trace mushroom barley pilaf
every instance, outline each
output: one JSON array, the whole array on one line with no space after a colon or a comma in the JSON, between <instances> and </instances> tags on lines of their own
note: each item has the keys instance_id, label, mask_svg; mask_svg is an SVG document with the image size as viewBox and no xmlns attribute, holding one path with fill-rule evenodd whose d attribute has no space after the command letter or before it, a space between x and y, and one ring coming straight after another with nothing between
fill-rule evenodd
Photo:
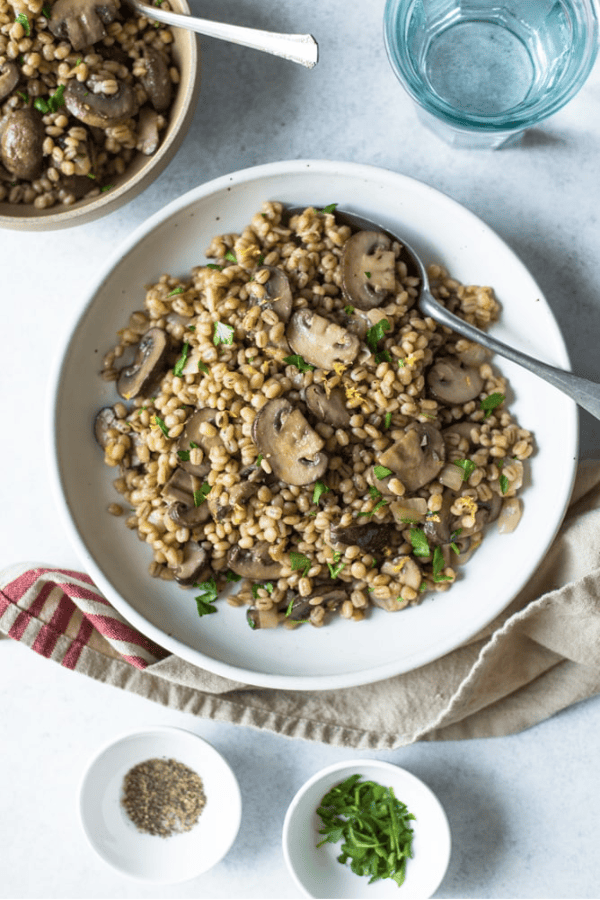
<instances>
[{"instance_id":1,"label":"mushroom barley pilaf","mask_svg":"<svg viewBox=\"0 0 600 900\"><path fill-rule=\"evenodd\" d=\"M94 429L108 465L121 468L114 485L124 500L108 507L115 516L132 507L126 524L152 547L151 575L196 587L199 615L217 611L213 601L228 582L245 580L227 602L248 607L247 620L253 628L324 624L331 612L360 622L374 605L391 612L419 603L426 591L446 591L495 519L499 531L512 531L520 519L524 463L533 451L532 435L516 423L505 407L507 383L490 365L488 351L421 316L415 306L418 282L402 260L402 246L375 232L355 232L336 221L335 206L288 215L280 202L266 202L242 233L215 237L206 253L214 262L194 268L188 279L165 275L147 289L144 310L135 311L104 360L103 379L115 382L122 400L98 412ZM499 313L491 287L462 286L437 265L430 268L433 291L447 307L478 327L486 327Z\"/></svg>"},{"instance_id":2,"label":"mushroom barley pilaf","mask_svg":"<svg viewBox=\"0 0 600 900\"><path fill-rule=\"evenodd\" d=\"M67 206L111 189L114 179L124 174L137 152L151 156L161 143L179 76L172 52L173 35L171 29L134 12L118 0L0 0L0 200L13 204L31 204L41 210L60 204ZM168 0L162 0L162 8L169 9Z\"/></svg>"}]
</instances>

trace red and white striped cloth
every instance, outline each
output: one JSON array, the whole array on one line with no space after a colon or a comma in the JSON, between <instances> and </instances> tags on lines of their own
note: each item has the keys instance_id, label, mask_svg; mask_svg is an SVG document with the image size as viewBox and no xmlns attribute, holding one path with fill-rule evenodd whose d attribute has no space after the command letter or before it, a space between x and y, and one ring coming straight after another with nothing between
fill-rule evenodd
<instances>
[{"instance_id":1,"label":"red and white striped cloth","mask_svg":"<svg viewBox=\"0 0 600 900\"><path fill-rule=\"evenodd\" d=\"M167 656L167 652L136 630L113 608L86 574L76 571L48 567L31 563L22 563L0 573L0 633L24 643L40 655L52 659L68 669L78 669L87 648L107 656L120 659L141 670Z\"/></svg>"}]
</instances>

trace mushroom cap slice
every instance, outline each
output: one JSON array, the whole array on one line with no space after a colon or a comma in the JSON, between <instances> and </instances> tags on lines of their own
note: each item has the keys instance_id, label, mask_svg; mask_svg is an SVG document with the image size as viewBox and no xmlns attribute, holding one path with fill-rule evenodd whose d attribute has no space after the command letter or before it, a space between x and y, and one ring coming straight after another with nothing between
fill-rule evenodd
<instances>
[{"instance_id":1,"label":"mushroom cap slice","mask_svg":"<svg viewBox=\"0 0 600 900\"><path fill-rule=\"evenodd\" d=\"M451 406L461 405L474 399L481 393L484 383L477 368L463 365L456 357L446 357L435 362L427 374L427 383L431 393L436 399L445 404Z\"/></svg>"},{"instance_id":2,"label":"mushroom cap slice","mask_svg":"<svg viewBox=\"0 0 600 900\"><path fill-rule=\"evenodd\" d=\"M196 506L194 499L194 492L200 489L202 485L201 479L177 467L162 490L161 495L169 505L168 516L177 524L185 527L192 528L202 524L210 518L210 510L206 501Z\"/></svg>"},{"instance_id":3,"label":"mushroom cap slice","mask_svg":"<svg viewBox=\"0 0 600 900\"><path fill-rule=\"evenodd\" d=\"M313 383L307 387L304 393L304 399L310 411L320 420L336 428L345 428L350 424L351 415L346 406L344 392L339 388L333 388L328 397L322 386Z\"/></svg>"},{"instance_id":4,"label":"mushroom cap slice","mask_svg":"<svg viewBox=\"0 0 600 900\"><path fill-rule=\"evenodd\" d=\"M220 496L212 499L210 493L207 500L209 509L212 516L216 522L222 522L233 512L236 507L243 509L245 508L243 504L258 491L261 483L257 482L244 481L239 483L231 488L228 492L228 502L223 504Z\"/></svg>"},{"instance_id":5,"label":"mushroom cap slice","mask_svg":"<svg viewBox=\"0 0 600 900\"><path fill-rule=\"evenodd\" d=\"M287 322L291 315L293 300L289 279L281 267L263 266L258 271L269 271L269 279L261 285L265 292L264 296L256 299L256 304L262 309L271 309L276 313L280 321ZM253 282L248 285L249 293L253 294Z\"/></svg>"},{"instance_id":6,"label":"mushroom cap slice","mask_svg":"<svg viewBox=\"0 0 600 900\"><path fill-rule=\"evenodd\" d=\"M186 453L196 446L202 449L204 453L204 460L197 465L186 459L180 462L181 467L191 474L202 478L210 471L210 451L214 448L223 446L221 438L218 434L211 436L203 434L201 430L202 424L206 422L215 426L218 409L204 408L195 412L187 421L177 444L177 450Z\"/></svg>"},{"instance_id":7,"label":"mushroom cap slice","mask_svg":"<svg viewBox=\"0 0 600 900\"><path fill-rule=\"evenodd\" d=\"M186 585L190 585L207 577L210 570L210 559L207 551L197 541L189 541L184 545L183 552L183 561L172 569L175 579L179 584Z\"/></svg>"},{"instance_id":8,"label":"mushroom cap slice","mask_svg":"<svg viewBox=\"0 0 600 900\"><path fill-rule=\"evenodd\" d=\"M105 24L110 24L116 17L118 10L118 4L112 0L58 0L53 5L48 27L54 36L68 41L74 50L82 49L97 42L106 36Z\"/></svg>"},{"instance_id":9,"label":"mushroom cap slice","mask_svg":"<svg viewBox=\"0 0 600 900\"><path fill-rule=\"evenodd\" d=\"M21 75L20 67L13 60L6 60L0 67L0 100L3 100L10 95L19 82Z\"/></svg>"},{"instance_id":10,"label":"mushroom cap slice","mask_svg":"<svg viewBox=\"0 0 600 900\"><path fill-rule=\"evenodd\" d=\"M45 137L45 129L40 113L31 107L12 111L3 117L1 125L0 152L0 158L6 169L13 176L20 179L31 180L38 176L41 170L43 161L43 144Z\"/></svg>"},{"instance_id":11,"label":"mushroom cap slice","mask_svg":"<svg viewBox=\"0 0 600 900\"><path fill-rule=\"evenodd\" d=\"M356 545L365 553L380 554L400 539L400 535L394 524L384 523L371 523L364 525L353 525L345 527L335 526L331 528L331 546L342 545Z\"/></svg>"},{"instance_id":12,"label":"mushroom cap slice","mask_svg":"<svg viewBox=\"0 0 600 900\"><path fill-rule=\"evenodd\" d=\"M267 402L255 418L252 431L255 442L259 451L267 460L277 478L291 485L301 486L309 484L322 477L327 469L328 457L321 451L325 442L311 427L301 412L284 398L277 398Z\"/></svg>"},{"instance_id":13,"label":"mushroom cap slice","mask_svg":"<svg viewBox=\"0 0 600 900\"><path fill-rule=\"evenodd\" d=\"M160 141L158 122L159 117L157 111L148 106L144 106L140 111L138 119L138 140L136 148L145 155L151 155L155 152L159 145Z\"/></svg>"},{"instance_id":14,"label":"mushroom cap slice","mask_svg":"<svg viewBox=\"0 0 600 900\"><path fill-rule=\"evenodd\" d=\"M428 423L419 425L406 431L403 437L379 456L378 463L392 470L409 492L415 491L436 478L444 463L446 456L445 446L440 431Z\"/></svg>"},{"instance_id":15,"label":"mushroom cap slice","mask_svg":"<svg viewBox=\"0 0 600 900\"><path fill-rule=\"evenodd\" d=\"M274 560L269 553L270 544L265 541L255 544L251 549L244 549L238 546L233 547L229 552L227 559L228 567L237 574L252 580L265 580L275 578L279 578L284 569L284 563Z\"/></svg>"},{"instance_id":16,"label":"mushroom cap slice","mask_svg":"<svg viewBox=\"0 0 600 900\"><path fill-rule=\"evenodd\" d=\"M63 95L65 107L74 116L86 124L104 129L121 123L135 115L138 111L138 103L134 89L127 82L119 81L116 93L109 95L94 92L88 83L80 82L70 78Z\"/></svg>"},{"instance_id":17,"label":"mushroom cap slice","mask_svg":"<svg viewBox=\"0 0 600 900\"><path fill-rule=\"evenodd\" d=\"M353 363L360 349L360 341L358 337L337 324L307 308L303 308L294 313L290 318L286 331L286 337L291 348L307 362L321 369L331 370L337 362L347 367Z\"/></svg>"},{"instance_id":18,"label":"mushroom cap slice","mask_svg":"<svg viewBox=\"0 0 600 900\"><path fill-rule=\"evenodd\" d=\"M118 393L126 399L130 399L138 395L145 389L160 375L167 364L169 346L166 332L154 326L143 335L138 345L135 359L132 365L125 367L121 370L116 384Z\"/></svg>"},{"instance_id":19,"label":"mushroom cap slice","mask_svg":"<svg viewBox=\"0 0 600 900\"><path fill-rule=\"evenodd\" d=\"M173 86L167 64L159 51L150 45L146 45L143 54L143 60L146 71L140 80L156 112L163 112L168 108L171 101Z\"/></svg>"},{"instance_id":20,"label":"mushroom cap slice","mask_svg":"<svg viewBox=\"0 0 600 900\"><path fill-rule=\"evenodd\" d=\"M396 278L395 273L396 260L391 239L381 232L369 231L358 231L346 241L341 255L342 288L348 302L362 310L367 310L388 304L395 295Z\"/></svg>"}]
</instances>

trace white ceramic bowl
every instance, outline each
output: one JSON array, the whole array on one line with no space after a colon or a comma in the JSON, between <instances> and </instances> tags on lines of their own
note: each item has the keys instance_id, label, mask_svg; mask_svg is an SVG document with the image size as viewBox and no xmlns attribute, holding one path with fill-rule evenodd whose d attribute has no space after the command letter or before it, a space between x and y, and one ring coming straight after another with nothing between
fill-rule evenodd
<instances>
[{"instance_id":1,"label":"white ceramic bowl","mask_svg":"<svg viewBox=\"0 0 600 900\"><path fill-rule=\"evenodd\" d=\"M113 485L114 471L105 466L91 430L97 410L117 400L116 388L98 377L99 362L134 309L143 306L144 286L167 272L186 277L192 266L203 263L203 252L215 234L240 230L268 198L295 206L335 202L401 234L427 262L439 261L464 282L493 285L503 306L501 320L491 329L494 335L550 363L569 369L569 360L558 326L539 288L517 257L482 221L453 200L421 182L382 169L342 162L290 161L265 165L224 176L189 192L152 217L118 248L97 280L82 298L83 311L67 336L52 380L51 415L48 425L52 476L57 505L84 567L102 591L129 622L166 649L209 671L254 685L301 690L343 688L387 678L433 661L465 642L498 615L537 569L558 530L570 495L577 457L577 411L573 402L531 374L501 359L495 362L511 383L510 408L521 425L534 432L538 449L527 468L523 519L513 534L499 535L493 528L450 590L394 615L378 610L359 624L338 617L324 628L249 630L244 611L219 601L217 614L198 619L193 591L149 576L150 549L105 510L117 497Z\"/></svg>"},{"instance_id":2,"label":"white ceramic bowl","mask_svg":"<svg viewBox=\"0 0 600 900\"><path fill-rule=\"evenodd\" d=\"M102 748L87 767L81 786L79 806L81 822L87 839L96 852L109 864L124 874L143 881L165 884L177 883L191 879L207 871L219 862L230 849L237 835L241 819L241 796L237 779L225 759L207 742L195 734L178 728L157 727L123 735ZM133 766L152 758L173 758L195 771L202 778L206 802L197 823L190 831L164 838L140 832L129 818L121 802L123 779Z\"/></svg>"},{"instance_id":3,"label":"white ceramic bowl","mask_svg":"<svg viewBox=\"0 0 600 900\"><path fill-rule=\"evenodd\" d=\"M385 900L389 898L430 898L438 888L446 872L450 858L451 840L449 825L444 809L429 788L420 780L402 768L384 761L356 759L331 765L316 773L296 794L287 811L283 826L282 843L286 863L298 887L310 898L348 898L352 900ZM367 877L355 875L347 864L342 865L337 859L342 844L327 843L317 847L323 836L318 833L323 822L316 812L324 795L332 788L354 774L360 774L363 780L371 780L393 789L395 795L416 818L411 824L413 831L413 857L407 861L405 882L399 887L392 879L383 879L371 885Z\"/></svg>"}]
</instances>

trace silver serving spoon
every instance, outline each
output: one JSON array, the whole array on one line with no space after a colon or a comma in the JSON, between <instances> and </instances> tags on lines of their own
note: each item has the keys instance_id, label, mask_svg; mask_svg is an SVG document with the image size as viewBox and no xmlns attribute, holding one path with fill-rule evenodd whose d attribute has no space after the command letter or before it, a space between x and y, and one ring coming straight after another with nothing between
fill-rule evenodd
<instances>
[{"instance_id":1,"label":"silver serving spoon","mask_svg":"<svg viewBox=\"0 0 600 900\"><path fill-rule=\"evenodd\" d=\"M596 418L600 419L600 384L583 378L535 359L503 343L474 327L450 312L434 298L431 292L426 269L417 254L404 239L393 234L383 227L357 215L336 209L336 220L355 229L381 232L402 245L409 265L411 264L421 281L420 294L417 303L421 312L457 333L477 343L527 369L563 392Z\"/></svg>"},{"instance_id":2,"label":"silver serving spoon","mask_svg":"<svg viewBox=\"0 0 600 900\"><path fill-rule=\"evenodd\" d=\"M168 25L185 28L201 34L255 49L277 56L310 68L315 66L318 60L318 44L310 34L282 34L222 23L163 10L158 7L150 6L137 0L127 0L142 15Z\"/></svg>"}]
</instances>

